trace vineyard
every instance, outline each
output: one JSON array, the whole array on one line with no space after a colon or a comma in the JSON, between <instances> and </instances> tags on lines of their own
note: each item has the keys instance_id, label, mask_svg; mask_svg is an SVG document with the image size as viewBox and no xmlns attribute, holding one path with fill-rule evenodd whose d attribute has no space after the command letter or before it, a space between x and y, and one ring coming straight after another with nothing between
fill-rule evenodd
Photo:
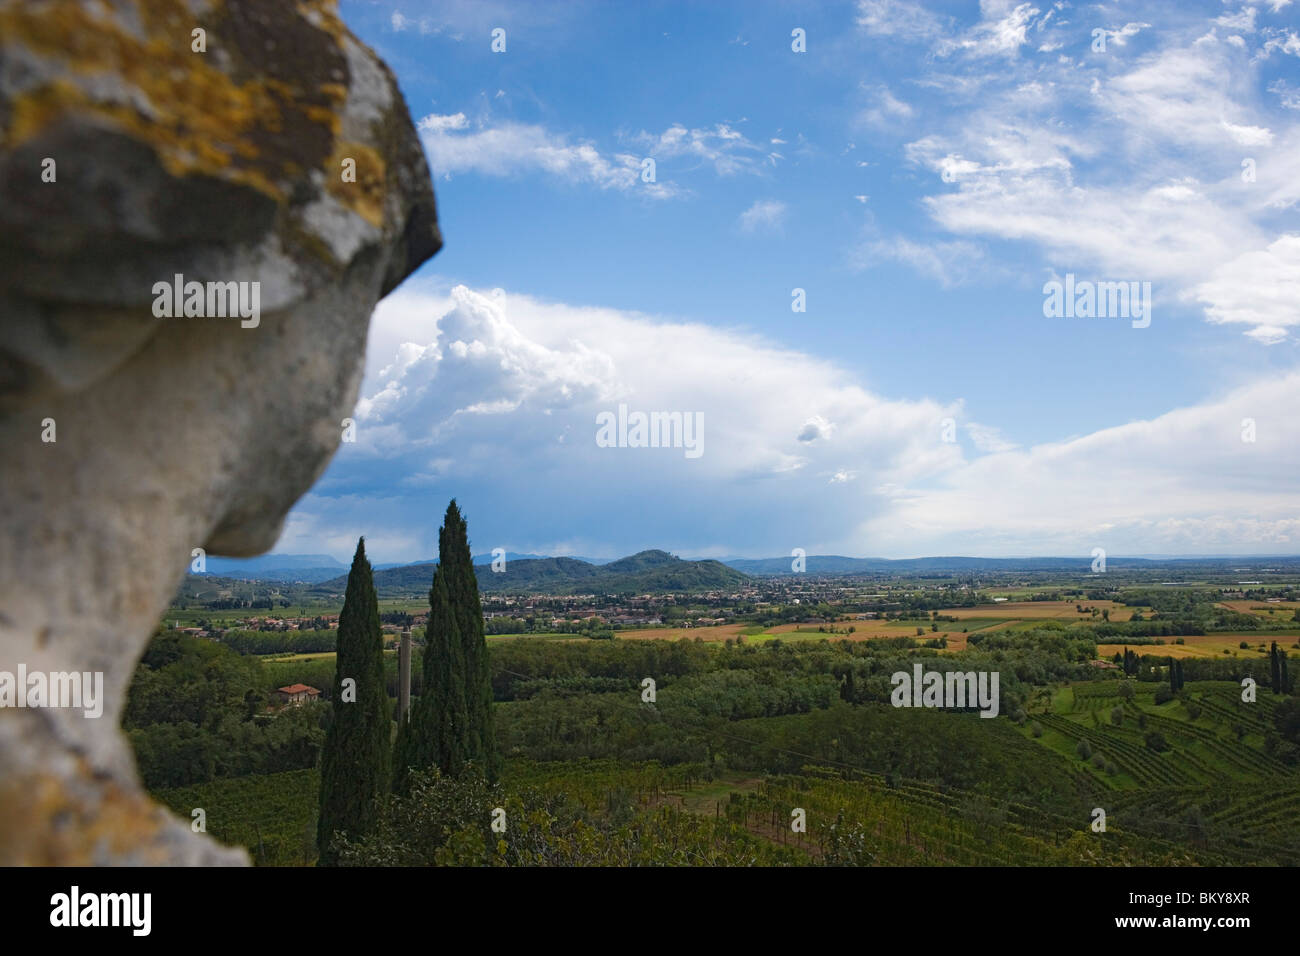
<instances>
[{"instance_id":1,"label":"vineyard","mask_svg":"<svg viewBox=\"0 0 1300 956\"><path fill-rule=\"evenodd\" d=\"M195 809L202 809L207 832L222 842L246 847L254 864L277 866L309 865L317 858L315 844L320 773L313 769L261 775L249 775L180 788L155 792L154 796L183 819L193 821Z\"/></svg>"},{"instance_id":2,"label":"vineyard","mask_svg":"<svg viewBox=\"0 0 1300 956\"><path fill-rule=\"evenodd\" d=\"M357 865L628 866L638 865L1125 866L1172 865L1300 865L1300 775L1283 731L1296 700L1263 689L1247 704L1236 680L1190 680L1175 689L1160 680L1161 658L1142 658L1146 680L1096 672L1093 644L1049 624L993 636L957 653L877 642L777 641L732 646L646 640L559 642L522 639L491 645L497 743L507 762L499 783L435 779L416 797L392 798L375 833L349 846L347 860ZM268 662L251 670L234 657L182 641L143 663L131 712L141 767L194 774L192 785L155 789L157 797L186 821L199 809L208 834L246 849L257 866L314 865L319 773L312 750L330 711L327 703L234 723L256 685L334 666L332 661ZM991 721L974 712L891 706L889 675L918 658L958 668L1001 670L1003 710ZM198 679L228 706L200 726L208 736L196 738L170 715L203 721L204 711L178 711L172 702ZM247 759L225 744L210 757L199 743L247 740ZM658 674L656 700L642 698L641 675ZM509 819L504 832L488 827L496 807ZM244 771L264 749L269 772Z\"/></svg>"}]
</instances>

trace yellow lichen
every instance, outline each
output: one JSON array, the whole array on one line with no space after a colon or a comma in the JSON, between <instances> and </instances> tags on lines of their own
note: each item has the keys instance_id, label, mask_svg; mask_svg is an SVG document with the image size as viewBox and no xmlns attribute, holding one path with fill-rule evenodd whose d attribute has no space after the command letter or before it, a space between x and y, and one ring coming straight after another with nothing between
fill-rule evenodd
<instances>
[{"instance_id":1,"label":"yellow lichen","mask_svg":"<svg viewBox=\"0 0 1300 956\"><path fill-rule=\"evenodd\" d=\"M118 862L130 857L142 863L162 864L168 862L166 846L159 839L170 818L144 794L127 789L110 780L98 780L84 760L79 768L82 779L72 785L50 774L36 773L7 776L0 787L0 865L83 866L104 862L98 855ZM94 791L89 805L82 790Z\"/></svg>"},{"instance_id":2,"label":"yellow lichen","mask_svg":"<svg viewBox=\"0 0 1300 956\"><path fill-rule=\"evenodd\" d=\"M0 42L20 45L57 65L63 76L14 98L5 140L11 149L34 137L68 115L91 115L151 146L166 170L173 175L203 174L247 185L281 202L286 198L285 179L301 174L305 158L314 165L329 155L269 156L259 146L259 137L284 133L287 119L296 113L295 130L304 122L322 130L329 140L337 139L347 89L335 82L305 87L262 75L238 82L216 66L221 37L207 25L208 54L191 51L191 30L200 25L184 0L136 0L135 11L144 28L139 38L113 18L96 15L99 8L74 0L50 0L0 8ZM296 12L340 47L345 30L331 1L300 0ZM98 74L114 75L143 96L148 110L139 109L122 100L95 99L89 92ZM368 221L374 222L375 204L369 192L335 194Z\"/></svg>"},{"instance_id":3,"label":"yellow lichen","mask_svg":"<svg viewBox=\"0 0 1300 956\"><path fill-rule=\"evenodd\" d=\"M338 142L327 168L327 188L329 193L375 227L380 227L383 220L383 201L385 193L385 165L381 156L373 149L363 144L354 142ZM356 182L346 182L342 179L343 163L347 158L355 161Z\"/></svg>"}]
</instances>

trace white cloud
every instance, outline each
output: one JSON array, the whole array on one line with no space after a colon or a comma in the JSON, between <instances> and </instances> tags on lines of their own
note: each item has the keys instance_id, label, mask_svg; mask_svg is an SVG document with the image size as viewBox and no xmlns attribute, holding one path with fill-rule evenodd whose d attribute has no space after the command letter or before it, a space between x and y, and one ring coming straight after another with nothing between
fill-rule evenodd
<instances>
[{"instance_id":1,"label":"white cloud","mask_svg":"<svg viewBox=\"0 0 1300 956\"><path fill-rule=\"evenodd\" d=\"M581 308L459 288L442 295L418 280L379 303L373 323L356 443L342 447L329 471L291 518L279 550L326 550L346 556L364 532L382 561L429 557L441 502L455 494L471 512L477 535L520 542L521 550L547 550L559 527L600 527L593 545L617 553L689 539L702 527L727 529L726 553L772 554L786 541L829 552L911 554L1087 554L1096 545L1114 553L1281 552L1300 549L1293 477L1300 468L1300 372L1262 379L1227 396L1076 438L1017 448L992 425L964 426L980 456L967 459L958 444L941 442L937 421L962 417L962 404L881 397L843 367L736 332L602 308ZM621 402L633 409L696 412L703 416L704 455L692 461L675 449L598 448L594 415ZM1257 442L1241 442L1241 419L1257 421Z\"/></svg>"},{"instance_id":2,"label":"white cloud","mask_svg":"<svg viewBox=\"0 0 1300 956\"><path fill-rule=\"evenodd\" d=\"M1039 247L1046 267L1057 272L1093 273L1096 278L1151 281L1162 301L1201 303L1210 321L1242 323L1255 341L1274 342L1293 321L1278 304L1279 282L1289 275L1289 244L1277 245L1277 211L1300 204L1300 124L1265 123L1235 77L1242 63L1226 43L1205 35L1148 53L1130 65L1109 58L1096 68L1011 66L999 88L992 89L946 133L936 131L907 145L906 158L935 174L935 187L923 201L935 224L957 237L1022 241ZM953 267L964 257L942 241L922 243L902 238L865 244L857 258L894 258L942 281L955 282ZM1269 172L1256 183L1244 184L1239 174L1245 149ZM1250 269L1252 282L1238 281Z\"/></svg>"},{"instance_id":3,"label":"white cloud","mask_svg":"<svg viewBox=\"0 0 1300 956\"><path fill-rule=\"evenodd\" d=\"M971 422L964 425L966 431L977 450L983 453L998 453L1014 450L1019 445L1004 438L998 428Z\"/></svg>"},{"instance_id":4,"label":"white cloud","mask_svg":"<svg viewBox=\"0 0 1300 956\"><path fill-rule=\"evenodd\" d=\"M1275 35L1271 36L1263 45L1260 52L1261 57L1268 58L1274 52L1280 52L1287 55L1300 56L1300 35L1289 31L1280 31Z\"/></svg>"},{"instance_id":5,"label":"white cloud","mask_svg":"<svg viewBox=\"0 0 1300 956\"><path fill-rule=\"evenodd\" d=\"M1151 27L1149 23L1129 22L1119 29L1107 30L1107 42L1116 46L1125 46L1130 38L1137 35L1144 29Z\"/></svg>"},{"instance_id":6,"label":"white cloud","mask_svg":"<svg viewBox=\"0 0 1300 956\"><path fill-rule=\"evenodd\" d=\"M899 120L907 119L913 116L914 110L909 104L895 97L888 87L882 85L870 90L871 103L860 113L859 120L869 125L879 127L890 127L896 125Z\"/></svg>"},{"instance_id":7,"label":"white cloud","mask_svg":"<svg viewBox=\"0 0 1300 956\"><path fill-rule=\"evenodd\" d=\"M355 444L345 444L303 508L321 528L348 509L330 504L336 494L366 494L381 502L372 520L364 507L349 517L343 539L360 532L400 537L433 493L491 502L491 523L477 532L524 542L533 550L562 526L589 528L597 515L607 544L616 550L687 538L703 521L734 535L732 554L795 536L831 541L844 533L843 518L821 506L821 494L869 495L851 477L868 477L867 486L904 483L939 471L961 457L958 447L938 441L934 422L961 412L953 403L884 399L835 364L774 346L751 335L608 309L575 307L460 288L441 294L419 281L409 282L378 305L372 324ZM623 402L632 410L697 412L703 416L703 455L692 460L676 449L600 448L595 443L595 415ZM872 500L855 496L848 502L859 514L872 511ZM423 555L403 553L383 560L403 560Z\"/></svg>"},{"instance_id":8,"label":"white cloud","mask_svg":"<svg viewBox=\"0 0 1300 956\"><path fill-rule=\"evenodd\" d=\"M691 161L684 171L706 166L722 177L742 173L761 173L765 166L774 165L782 157L754 143L727 124L691 129L676 123L657 135L642 131L623 140L638 152L603 150L591 141L577 141L539 125L510 121L492 122L486 119L473 122L462 112L428 115L417 123L435 177L470 172L492 176L503 176L539 173L564 182L637 193L657 200L685 195L686 191L666 176L664 164L675 161ZM656 182L643 180L643 160L654 159Z\"/></svg>"},{"instance_id":9,"label":"white cloud","mask_svg":"<svg viewBox=\"0 0 1300 956\"><path fill-rule=\"evenodd\" d=\"M1216 269L1207 280L1193 288L1194 297L1204 303L1208 320L1217 323L1239 323L1254 327L1247 333L1263 344L1275 344L1286 338L1288 329L1300 322L1300 233L1280 237L1264 249L1243 253Z\"/></svg>"},{"instance_id":10,"label":"white cloud","mask_svg":"<svg viewBox=\"0 0 1300 956\"><path fill-rule=\"evenodd\" d=\"M1027 31L1041 11L1030 2L1014 4L1009 0L981 0L981 21L960 37L945 39L938 46L936 52L941 56L947 56L957 52L964 52L976 57L1003 56L1014 56L1028 42Z\"/></svg>"},{"instance_id":11,"label":"white cloud","mask_svg":"<svg viewBox=\"0 0 1300 956\"><path fill-rule=\"evenodd\" d=\"M741 231L747 234L754 234L762 232L779 232L783 224L787 211L786 203L774 200L757 200L739 216L738 225Z\"/></svg>"},{"instance_id":12,"label":"white cloud","mask_svg":"<svg viewBox=\"0 0 1300 956\"><path fill-rule=\"evenodd\" d=\"M1074 439L989 455L960 464L926 488L906 484L890 489L893 505L881 515L864 523L857 531L888 553L933 554L941 542L980 542L982 554L1079 554L1085 567L1091 547L1101 546L1111 553L1278 553L1300 551L1300 516L1296 516L1291 476L1300 466L1300 423L1289 412L1300 400L1300 373L1260 382L1205 404L1174 410L1149 421L1137 421ZM1241 441L1241 420L1250 417L1257 421L1257 442Z\"/></svg>"},{"instance_id":13,"label":"white cloud","mask_svg":"<svg viewBox=\"0 0 1300 956\"><path fill-rule=\"evenodd\" d=\"M927 242L918 242L899 235L886 239L875 238L864 241L851 253L850 262L856 268L865 270L891 263L901 263L947 287L964 284L980 275L988 275L988 265L985 255L978 245L966 240Z\"/></svg>"},{"instance_id":14,"label":"white cloud","mask_svg":"<svg viewBox=\"0 0 1300 956\"><path fill-rule=\"evenodd\" d=\"M761 169L760 160L771 157L764 148L752 142L741 133L727 124L717 124L710 128L688 128L676 122L660 134L653 134L643 131L630 138L631 142L658 161L673 160L683 158L694 160L700 165L712 166L718 175L727 176L745 172L753 173Z\"/></svg>"},{"instance_id":15,"label":"white cloud","mask_svg":"<svg viewBox=\"0 0 1300 956\"><path fill-rule=\"evenodd\" d=\"M435 176L471 172L493 176L505 176L533 172L540 172L567 183L592 185L601 189L634 190L653 199L669 198L680 193L671 181L642 182L642 156L625 153L602 153L595 145L585 142L570 143L565 136L553 133L542 126L510 122L473 128L462 112L448 115L430 114L419 121L418 128Z\"/></svg>"},{"instance_id":16,"label":"white cloud","mask_svg":"<svg viewBox=\"0 0 1300 956\"><path fill-rule=\"evenodd\" d=\"M1291 85L1281 78L1268 85L1268 91L1278 96L1280 104L1285 108L1300 110L1300 88Z\"/></svg>"},{"instance_id":17,"label":"white cloud","mask_svg":"<svg viewBox=\"0 0 1300 956\"><path fill-rule=\"evenodd\" d=\"M1216 18L1214 22L1223 28L1245 32L1254 32L1255 28L1256 8L1248 6L1234 13L1226 13Z\"/></svg>"},{"instance_id":18,"label":"white cloud","mask_svg":"<svg viewBox=\"0 0 1300 956\"><path fill-rule=\"evenodd\" d=\"M925 40L934 38L944 31L939 19L921 4L902 0L859 0L856 22L868 35L894 37L906 40Z\"/></svg>"},{"instance_id":19,"label":"white cloud","mask_svg":"<svg viewBox=\"0 0 1300 956\"><path fill-rule=\"evenodd\" d=\"M417 20L404 15L400 10L394 10L390 18L391 29L395 32L401 33L411 29L416 29L421 35L440 34L445 30L445 25L434 21L428 17L422 17ZM461 39L458 35L455 39Z\"/></svg>"},{"instance_id":20,"label":"white cloud","mask_svg":"<svg viewBox=\"0 0 1300 956\"><path fill-rule=\"evenodd\" d=\"M417 125L418 130L438 134L454 130L462 130L468 127L468 121L464 112L444 115L432 114L427 115L420 120Z\"/></svg>"}]
</instances>

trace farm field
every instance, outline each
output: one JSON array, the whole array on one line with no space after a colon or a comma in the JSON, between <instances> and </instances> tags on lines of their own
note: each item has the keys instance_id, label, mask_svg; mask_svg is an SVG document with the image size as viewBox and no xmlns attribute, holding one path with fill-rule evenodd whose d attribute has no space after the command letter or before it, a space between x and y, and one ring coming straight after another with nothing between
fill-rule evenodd
<instances>
[{"instance_id":1,"label":"farm field","mask_svg":"<svg viewBox=\"0 0 1300 956\"><path fill-rule=\"evenodd\" d=\"M1070 601L1038 601L1002 602L976 606L951 608L940 611L940 615L951 615L963 620L993 617L1020 620L1056 620L1068 622L1077 622L1093 620L1091 612L1077 612L1077 605L1109 612L1110 620L1118 622L1129 620L1135 611L1144 610L1107 600L1087 600L1082 602Z\"/></svg>"},{"instance_id":2,"label":"farm field","mask_svg":"<svg viewBox=\"0 0 1300 956\"><path fill-rule=\"evenodd\" d=\"M1300 602L1288 601L1280 601L1268 603L1257 600L1230 600L1218 602L1220 606L1242 613L1251 613L1265 618L1281 616L1281 620L1287 620L1293 618L1297 610L1300 610Z\"/></svg>"},{"instance_id":3,"label":"farm field","mask_svg":"<svg viewBox=\"0 0 1300 956\"><path fill-rule=\"evenodd\" d=\"M1160 639L1163 644L1101 643L1097 645L1098 658L1108 659L1117 653L1122 654L1125 647L1138 653L1182 659L1191 658L1211 658L1227 656L1254 657L1267 656L1270 644L1276 640L1280 646L1294 649L1295 635L1271 632L1216 633L1197 635L1172 636ZM1249 645L1246 649L1239 646L1243 641Z\"/></svg>"}]
</instances>

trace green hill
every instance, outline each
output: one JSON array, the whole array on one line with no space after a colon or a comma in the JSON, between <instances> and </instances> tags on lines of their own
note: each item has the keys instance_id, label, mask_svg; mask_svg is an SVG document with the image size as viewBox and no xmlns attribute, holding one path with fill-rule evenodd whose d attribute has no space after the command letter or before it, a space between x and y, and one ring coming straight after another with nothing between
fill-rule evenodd
<instances>
[{"instance_id":1,"label":"green hill","mask_svg":"<svg viewBox=\"0 0 1300 956\"><path fill-rule=\"evenodd\" d=\"M660 550L647 550L604 565L597 565L574 558L559 557L508 561L503 572L494 572L489 564L475 565L480 589L485 592L521 592L554 594L601 593L694 592L742 587L750 580L747 575L714 560L687 561ZM380 596L387 598L426 595L430 586L435 565L428 562L375 571L374 581ZM341 593L346 584L346 576L340 576L315 586L311 591L319 596Z\"/></svg>"}]
</instances>

